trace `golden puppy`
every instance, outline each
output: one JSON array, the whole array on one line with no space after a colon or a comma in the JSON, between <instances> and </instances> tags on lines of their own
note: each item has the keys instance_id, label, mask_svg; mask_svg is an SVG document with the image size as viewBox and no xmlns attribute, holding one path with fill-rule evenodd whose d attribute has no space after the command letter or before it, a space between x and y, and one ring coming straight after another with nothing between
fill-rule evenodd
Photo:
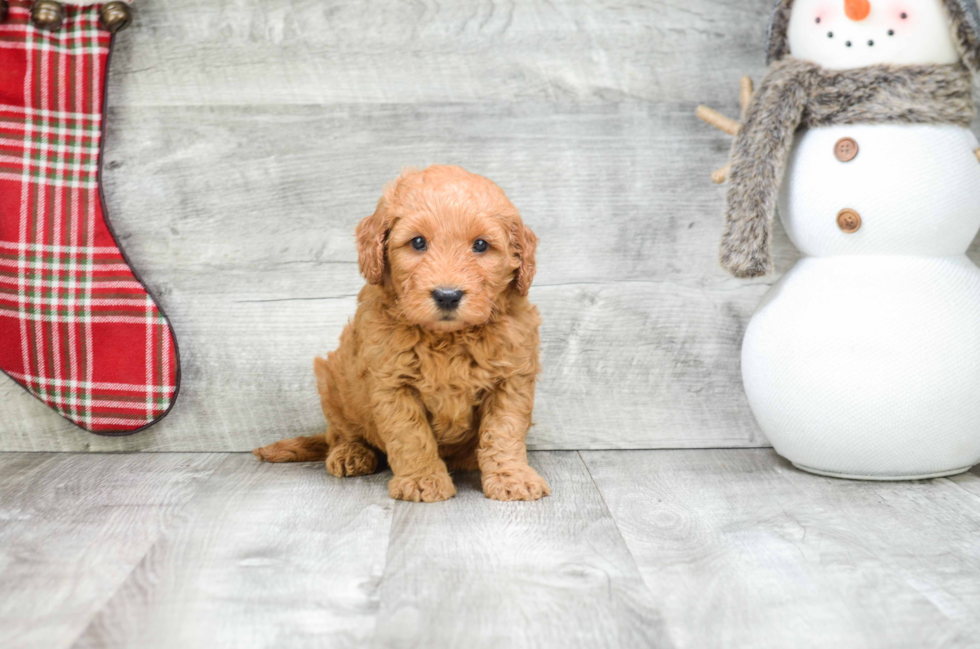
<instances>
[{"instance_id":1,"label":"golden puppy","mask_svg":"<svg viewBox=\"0 0 980 649\"><path fill-rule=\"evenodd\" d=\"M407 172L386 188L375 213L360 222L356 232L360 269L368 283L360 292L357 313L342 334L339 348L314 364L322 407L329 425L326 435L285 440L253 452L270 463L326 459L327 470L337 477L366 475L375 471L384 452L394 475L388 485L391 498L429 502L446 500L456 494L449 469L481 470L484 494L496 500L535 500L550 493L547 483L527 462L525 440L531 422L536 378L539 372L539 313L526 297L535 272L536 235L524 225L518 212L495 183L457 167L434 166L422 171Z\"/></svg>"}]
</instances>

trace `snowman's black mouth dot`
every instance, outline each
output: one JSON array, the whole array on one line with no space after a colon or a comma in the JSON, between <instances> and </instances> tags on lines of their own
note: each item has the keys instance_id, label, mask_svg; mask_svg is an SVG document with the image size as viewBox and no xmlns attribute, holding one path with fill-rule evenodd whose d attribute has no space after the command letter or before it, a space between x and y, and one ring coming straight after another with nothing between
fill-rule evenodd
<instances>
[{"instance_id":1,"label":"snowman's black mouth dot","mask_svg":"<svg viewBox=\"0 0 980 649\"><path fill-rule=\"evenodd\" d=\"M815 21L817 24L821 23L821 18L817 17Z\"/></svg>"},{"instance_id":2,"label":"snowman's black mouth dot","mask_svg":"<svg viewBox=\"0 0 980 649\"><path fill-rule=\"evenodd\" d=\"M869 40L868 42L868 46L872 47L874 46L874 42L873 40Z\"/></svg>"},{"instance_id":3,"label":"snowman's black mouth dot","mask_svg":"<svg viewBox=\"0 0 980 649\"><path fill-rule=\"evenodd\" d=\"M888 33L889 36L894 36L895 33L894 30L889 30Z\"/></svg>"},{"instance_id":4,"label":"snowman's black mouth dot","mask_svg":"<svg viewBox=\"0 0 980 649\"><path fill-rule=\"evenodd\" d=\"M908 15L908 14L904 12L900 14L900 18L904 20L905 19L907 19Z\"/></svg>"},{"instance_id":5,"label":"snowman's black mouth dot","mask_svg":"<svg viewBox=\"0 0 980 649\"><path fill-rule=\"evenodd\" d=\"M833 32L828 32L828 38L833 38Z\"/></svg>"},{"instance_id":6,"label":"snowman's black mouth dot","mask_svg":"<svg viewBox=\"0 0 980 649\"><path fill-rule=\"evenodd\" d=\"M852 42L851 41L847 41L846 44L847 47L851 47L852 46Z\"/></svg>"}]
</instances>

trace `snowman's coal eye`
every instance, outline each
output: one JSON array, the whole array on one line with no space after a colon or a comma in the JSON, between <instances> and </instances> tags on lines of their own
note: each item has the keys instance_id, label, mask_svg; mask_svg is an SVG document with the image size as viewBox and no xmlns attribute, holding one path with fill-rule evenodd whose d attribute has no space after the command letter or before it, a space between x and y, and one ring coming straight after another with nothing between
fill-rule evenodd
<instances>
[{"instance_id":1,"label":"snowman's coal eye","mask_svg":"<svg viewBox=\"0 0 980 649\"><path fill-rule=\"evenodd\" d=\"M846 43L845 43L847 47L851 47L852 46L852 42L850 41L846 41Z\"/></svg>"},{"instance_id":2,"label":"snowman's coal eye","mask_svg":"<svg viewBox=\"0 0 980 649\"><path fill-rule=\"evenodd\" d=\"M900 18L904 20L908 18L908 14L904 12L900 14Z\"/></svg>"},{"instance_id":3,"label":"snowman's coal eye","mask_svg":"<svg viewBox=\"0 0 980 649\"><path fill-rule=\"evenodd\" d=\"M888 30L888 35L890 36L894 36L895 33L894 30Z\"/></svg>"},{"instance_id":4,"label":"snowman's coal eye","mask_svg":"<svg viewBox=\"0 0 980 649\"><path fill-rule=\"evenodd\" d=\"M816 23L819 24L821 23L821 18L819 17L818 16L815 20Z\"/></svg>"},{"instance_id":5,"label":"snowman's coal eye","mask_svg":"<svg viewBox=\"0 0 980 649\"><path fill-rule=\"evenodd\" d=\"M873 40L869 40L867 45L872 47L874 46L874 42Z\"/></svg>"},{"instance_id":6,"label":"snowman's coal eye","mask_svg":"<svg viewBox=\"0 0 980 649\"><path fill-rule=\"evenodd\" d=\"M827 38L833 38L833 32L828 32L827 36L829 37Z\"/></svg>"}]
</instances>

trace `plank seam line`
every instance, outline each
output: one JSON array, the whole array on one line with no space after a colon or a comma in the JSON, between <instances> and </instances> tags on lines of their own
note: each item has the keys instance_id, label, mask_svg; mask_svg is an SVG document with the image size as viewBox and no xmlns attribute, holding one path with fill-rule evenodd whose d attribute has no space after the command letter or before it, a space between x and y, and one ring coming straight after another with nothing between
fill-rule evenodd
<instances>
[{"instance_id":1,"label":"plank seam line","mask_svg":"<svg viewBox=\"0 0 980 649\"><path fill-rule=\"evenodd\" d=\"M201 491L214 477L214 473L232 457L235 453L215 452L208 454L220 457L225 456L220 461L216 461L200 484L198 488L193 490L175 509L171 518L172 524L161 530L148 546L143 556L135 562L130 570L108 596L100 608L92 612L85 625L74 639L65 645L69 649L77 646L79 641L88 631L96 619L115 598L120 591L130 580L137 569L142 566L151 552L159 543L161 539L175 526L179 524L181 516L193 500L199 495ZM175 452L167 454L176 455L183 455L184 453ZM85 453L71 453L75 455L89 455Z\"/></svg>"},{"instance_id":2,"label":"plank seam line","mask_svg":"<svg viewBox=\"0 0 980 649\"><path fill-rule=\"evenodd\" d=\"M359 294L348 294L333 296L294 297L267 299L257 299L235 300L231 303L238 304L267 303L289 302L306 301L326 301L356 298Z\"/></svg>"},{"instance_id":3,"label":"plank seam line","mask_svg":"<svg viewBox=\"0 0 980 649\"><path fill-rule=\"evenodd\" d=\"M388 521L387 540L385 549L384 564L381 574L376 586L377 600L377 608L373 613L373 621L370 635L365 642L365 646L375 647L380 616L384 602L382 596L383 592L383 588L389 575L390 560L393 546L392 541L392 535L394 531L394 521L399 504L405 504L401 501L394 501L391 505L391 514L387 517Z\"/></svg>"},{"instance_id":4,"label":"plank seam line","mask_svg":"<svg viewBox=\"0 0 980 649\"><path fill-rule=\"evenodd\" d=\"M639 564L623 534L620 528L618 519L612 512L601 489L596 481L588 463L582 455L582 451L575 451L580 461L586 469L589 476L606 512L614 524L618 535L629 556L633 563L633 567L643 586L646 590L651 602L655 601L652 594L652 589L645 579L642 572L639 568Z\"/></svg>"}]
</instances>

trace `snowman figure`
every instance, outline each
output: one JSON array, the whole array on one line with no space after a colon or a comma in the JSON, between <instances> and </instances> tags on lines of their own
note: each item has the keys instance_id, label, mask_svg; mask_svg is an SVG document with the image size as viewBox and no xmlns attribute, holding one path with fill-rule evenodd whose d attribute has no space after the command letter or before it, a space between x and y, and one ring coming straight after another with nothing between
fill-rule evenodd
<instances>
[{"instance_id":1,"label":"snowman figure","mask_svg":"<svg viewBox=\"0 0 980 649\"><path fill-rule=\"evenodd\" d=\"M805 256L767 293L745 332L742 353L743 384L756 419L778 453L802 469L819 474L866 479L916 479L961 473L980 461L980 270L964 255L980 227L980 145L969 127L974 115L971 74L980 68L980 15L975 0L783 0L777 3L770 29L770 70L756 93L743 79L743 119L740 125L702 107L699 116L736 136L730 165L713 176L716 181L728 180L726 223L721 252L722 265L737 277L756 277L771 272L771 221L777 212L790 239Z\"/></svg>"}]
</instances>

